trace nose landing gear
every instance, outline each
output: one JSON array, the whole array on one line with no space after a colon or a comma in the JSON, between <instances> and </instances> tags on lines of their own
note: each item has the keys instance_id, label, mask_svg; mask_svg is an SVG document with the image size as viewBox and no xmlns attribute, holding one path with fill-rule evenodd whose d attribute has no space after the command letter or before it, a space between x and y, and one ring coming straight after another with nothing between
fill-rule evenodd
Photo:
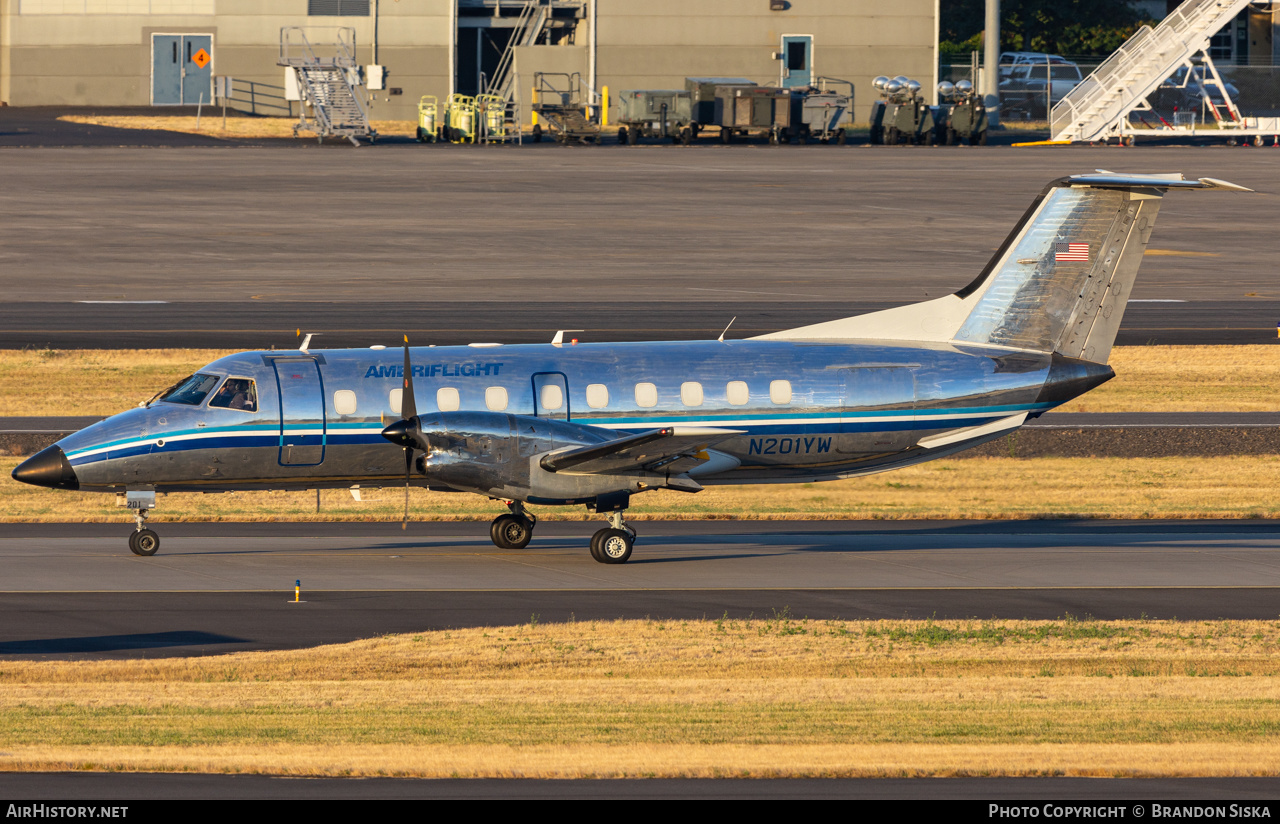
<instances>
[{"instance_id":1,"label":"nose landing gear","mask_svg":"<svg viewBox=\"0 0 1280 824\"><path fill-rule=\"evenodd\" d=\"M136 509L135 513L136 529L129 537L128 544L132 553L141 556L154 556L159 549L160 543L159 535L154 531L143 526L148 514L148 509Z\"/></svg>"}]
</instances>

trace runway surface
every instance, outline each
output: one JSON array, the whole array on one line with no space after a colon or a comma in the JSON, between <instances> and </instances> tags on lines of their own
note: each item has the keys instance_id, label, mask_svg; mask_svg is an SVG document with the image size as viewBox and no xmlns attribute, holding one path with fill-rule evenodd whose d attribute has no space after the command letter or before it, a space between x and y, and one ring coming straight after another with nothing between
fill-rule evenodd
<instances>
[{"instance_id":1,"label":"runway surface","mask_svg":"<svg viewBox=\"0 0 1280 824\"><path fill-rule=\"evenodd\" d=\"M312 331L336 335L390 330L506 332L546 337L557 328L589 328L598 339L649 337L660 331L717 333L739 307L773 306L779 317L752 320L761 329L799 314L823 319L869 304L900 304L948 294L972 280L1047 180L1102 167L1219 177L1257 188L1258 194L1176 192L1165 200L1134 298L1242 303L1280 299L1271 275L1274 192L1280 189L1280 152L1226 147L1014 149L1010 148L698 147L533 148L377 147L346 151L292 151L270 148L24 149L8 167L0 199L0 290L5 302L33 303L25 317L6 314L4 346L55 342L60 312L80 324L74 300L212 302L199 320L158 303L98 304L94 315L117 319L100 331L142 336L152 330L233 330L231 345L293 344L278 337L306 320ZM330 314L300 318L297 303L330 303ZM1169 327L1224 325L1194 312ZM1260 316L1243 326L1274 327L1275 318ZM191 340L169 331L168 346ZM358 304L377 305L363 319Z\"/></svg>"},{"instance_id":2,"label":"runway surface","mask_svg":"<svg viewBox=\"0 0 1280 824\"><path fill-rule=\"evenodd\" d=\"M77 658L188 655L252 649L296 648L400 632L529 622L627 618L767 617L783 612L813 618L1095 618L1274 619L1280 616L1280 536L1273 522L640 522L636 555L623 567L592 562L585 545L596 524L544 522L525 551L493 548L486 523L416 523L405 532L390 524L161 524L162 553L151 558L133 557L125 547L128 525L7 524L0 545L0 563L6 571L0 603L0 656ZM294 580L302 580L305 603L292 604Z\"/></svg>"},{"instance_id":3,"label":"runway surface","mask_svg":"<svg viewBox=\"0 0 1280 824\"><path fill-rule=\"evenodd\" d=\"M312 349L397 345L406 333L415 345L462 345L475 342L548 343L558 329L576 330L565 337L590 342L644 340L706 340L715 338L733 321L725 337L742 338L888 308L898 304L855 300L835 306L819 302L700 299L684 301L628 299L625 305L572 298L556 302L509 301L486 293L471 301L423 301L415 295L402 302L190 301L151 304L24 301L0 305L0 348L109 349L154 348L285 349L299 346L297 330L316 333ZM1117 336L1118 345L1272 344L1280 311L1279 301L1252 298L1236 300L1197 300L1180 303L1130 303ZM530 287L530 297L540 297L536 288Z\"/></svg>"}]
</instances>

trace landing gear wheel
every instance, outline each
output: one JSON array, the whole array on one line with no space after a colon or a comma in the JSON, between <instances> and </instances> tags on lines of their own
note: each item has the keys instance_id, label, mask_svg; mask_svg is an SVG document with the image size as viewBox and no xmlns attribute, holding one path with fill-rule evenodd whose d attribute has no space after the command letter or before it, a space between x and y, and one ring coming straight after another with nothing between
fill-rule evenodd
<instances>
[{"instance_id":1,"label":"landing gear wheel","mask_svg":"<svg viewBox=\"0 0 1280 824\"><path fill-rule=\"evenodd\" d=\"M630 558L634 544L634 539L632 533L619 529L607 528L599 531L593 539L596 561L607 564L623 564Z\"/></svg>"},{"instance_id":2,"label":"landing gear wheel","mask_svg":"<svg viewBox=\"0 0 1280 824\"><path fill-rule=\"evenodd\" d=\"M532 538L533 524L523 518L513 515L504 515L495 519L491 526L491 538L497 547L507 549L522 549L526 547Z\"/></svg>"},{"instance_id":3,"label":"landing gear wheel","mask_svg":"<svg viewBox=\"0 0 1280 824\"><path fill-rule=\"evenodd\" d=\"M131 533L129 540L129 548L135 554L141 556L153 556L159 550L160 540L156 532L147 528Z\"/></svg>"},{"instance_id":4,"label":"landing gear wheel","mask_svg":"<svg viewBox=\"0 0 1280 824\"><path fill-rule=\"evenodd\" d=\"M604 533L609 531L607 528L596 531L593 535L590 542L590 549L591 557L598 562L604 563L600 551L599 545Z\"/></svg>"}]
</instances>

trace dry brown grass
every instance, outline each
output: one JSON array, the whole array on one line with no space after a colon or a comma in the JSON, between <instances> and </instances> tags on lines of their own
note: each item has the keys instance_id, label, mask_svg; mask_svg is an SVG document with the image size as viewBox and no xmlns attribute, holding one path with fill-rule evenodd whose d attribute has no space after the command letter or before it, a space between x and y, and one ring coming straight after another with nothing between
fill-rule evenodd
<instances>
[{"instance_id":1,"label":"dry brown grass","mask_svg":"<svg viewBox=\"0 0 1280 824\"><path fill-rule=\"evenodd\" d=\"M281 117L228 117L224 129L221 109L210 106L202 114L198 129L195 116L97 116L66 115L58 119L73 123L127 129L189 133L218 138L293 138L293 126L298 122L297 118ZM374 120L370 123L380 136L416 136L416 121ZM298 139L315 139L312 133L301 133Z\"/></svg>"},{"instance_id":2,"label":"dry brown grass","mask_svg":"<svg viewBox=\"0 0 1280 824\"><path fill-rule=\"evenodd\" d=\"M5 662L0 668L0 769L135 769L370 775L587 777L609 776L1074 774L1079 775L1280 775L1280 749L1272 743L1280 720L1280 622L1010 621L877 622L809 621L784 614L761 620L576 622L473 629L393 636L320 649L167 660L80 662Z\"/></svg>"},{"instance_id":3,"label":"dry brown grass","mask_svg":"<svg viewBox=\"0 0 1280 824\"><path fill-rule=\"evenodd\" d=\"M937 461L884 474L827 483L710 487L695 495L660 490L633 497L628 519L856 519L1187 518L1280 518L1280 456L1225 457L1107 458L977 458ZM403 513L403 489L362 490L363 502L355 502L346 490L323 491L320 514L315 512L315 492L237 492L221 494L176 493L161 497L153 521L398 521ZM7 480L19 458L0 458L0 522L125 522L129 517L110 495L42 489ZM506 511L501 504L474 495L413 490L410 498L413 520L488 520ZM533 507L540 518L551 520L589 520L593 517L580 507Z\"/></svg>"},{"instance_id":4,"label":"dry brown grass","mask_svg":"<svg viewBox=\"0 0 1280 824\"><path fill-rule=\"evenodd\" d=\"M1110 358L1118 377L1062 407L1062 411L1114 412L1127 411L1211 411L1232 412L1276 410L1280 393L1280 346L1167 346L1117 347ZM232 350L73 350L29 349L0 351L0 416L43 415L110 415L136 404L178 379Z\"/></svg>"}]
</instances>

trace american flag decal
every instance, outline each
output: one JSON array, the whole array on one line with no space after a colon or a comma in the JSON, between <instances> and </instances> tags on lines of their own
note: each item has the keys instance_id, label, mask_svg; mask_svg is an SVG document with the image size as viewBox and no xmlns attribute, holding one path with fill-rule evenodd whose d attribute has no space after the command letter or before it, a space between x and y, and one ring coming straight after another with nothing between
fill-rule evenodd
<instances>
[{"instance_id":1,"label":"american flag decal","mask_svg":"<svg viewBox=\"0 0 1280 824\"><path fill-rule=\"evenodd\" d=\"M1056 262L1088 262L1089 258L1089 243L1057 243L1054 258Z\"/></svg>"}]
</instances>

